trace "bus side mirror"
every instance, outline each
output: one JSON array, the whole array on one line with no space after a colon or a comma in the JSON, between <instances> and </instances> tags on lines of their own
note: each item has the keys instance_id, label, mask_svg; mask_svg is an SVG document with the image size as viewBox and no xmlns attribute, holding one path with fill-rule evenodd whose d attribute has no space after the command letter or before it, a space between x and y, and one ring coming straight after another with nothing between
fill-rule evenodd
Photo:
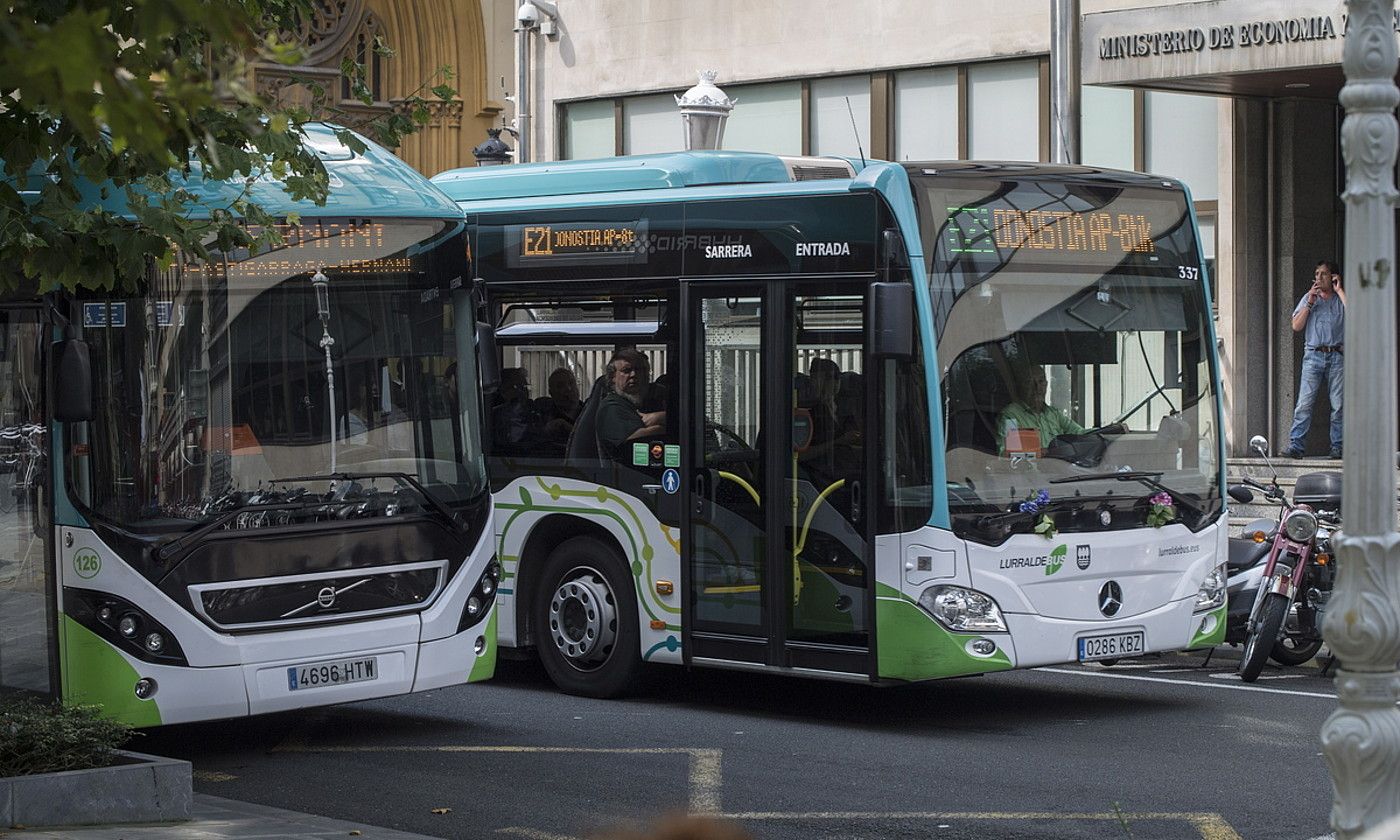
<instances>
[{"instance_id":1,"label":"bus side mirror","mask_svg":"<svg viewBox=\"0 0 1400 840\"><path fill-rule=\"evenodd\" d=\"M488 323L476 322L476 350L480 389L484 393L498 391L501 380L501 373L494 326Z\"/></svg>"},{"instance_id":2,"label":"bus side mirror","mask_svg":"<svg viewBox=\"0 0 1400 840\"><path fill-rule=\"evenodd\" d=\"M867 320L870 352L873 357L907 359L913 356L915 320L915 302L913 286L908 283L879 282L871 284Z\"/></svg>"},{"instance_id":3,"label":"bus side mirror","mask_svg":"<svg viewBox=\"0 0 1400 840\"><path fill-rule=\"evenodd\" d=\"M92 378L89 346L85 340L74 338L66 338L53 344L54 360L53 371L54 419L63 422L77 422L88 421L93 418L93 399Z\"/></svg>"}]
</instances>

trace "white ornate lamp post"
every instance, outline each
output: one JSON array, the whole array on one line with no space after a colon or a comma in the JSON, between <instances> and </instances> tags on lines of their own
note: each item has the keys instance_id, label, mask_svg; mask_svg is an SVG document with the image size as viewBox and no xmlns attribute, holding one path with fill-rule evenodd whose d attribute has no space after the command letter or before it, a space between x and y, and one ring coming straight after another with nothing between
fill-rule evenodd
<instances>
[{"instance_id":1,"label":"white ornate lamp post","mask_svg":"<svg viewBox=\"0 0 1400 840\"><path fill-rule=\"evenodd\" d=\"M1346 83L1339 97L1347 112L1340 134L1347 169L1344 286L1347 297L1344 437L1343 532L1336 538L1339 576L1325 616L1324 637L1341 664L1335 681L1340 705L1322 727L1321 742L1335 784L1331 823L1339 839L1353 838L1400 813L1400 670L1400 536L1395 530L1396 463L1391 456L1396 444L1395 207L1397 197L1394 175L1399 135L1395 114L1400 95L1394 83L1398 56L1393 23L1393 0L1348 0L1349 20L1344 49Z\"/></svg>"},{"instance_id":2,"label":"white ornate lamp post","mask_svg":"<svg viewBox=\"0 0 1400 840\"><path fill-rule=\"evenodd\" d=\"M685 135L685 146L686 150L721 148L724 129L729 114L737 103L714 84L718 74L714 70L699 71L699 83L680 96L675 97L677 105L681 110Z\"/></svg>"}]
</instances>

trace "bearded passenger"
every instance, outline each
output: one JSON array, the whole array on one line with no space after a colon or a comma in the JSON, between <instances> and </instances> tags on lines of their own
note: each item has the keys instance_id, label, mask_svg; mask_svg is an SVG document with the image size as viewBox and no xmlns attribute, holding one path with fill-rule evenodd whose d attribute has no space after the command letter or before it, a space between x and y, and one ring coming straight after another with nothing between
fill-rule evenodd
<instances>
[{"instance_id":1,"label":"bearded passenger","mask_svg":"<svg viewBox=\"0 0 1400 840\"><path fill-rule=\"evenodd\" d=\"M606 371L611 389L599 404L596 423L596 432L600 450L607 456L625 463L630 463L630 453L626 444L659 436L665 432L666 411L642 412L640 407L649 379L649 364L645 355L634 349L618 349L611 357Z\"/></svg>"}]
</instances>

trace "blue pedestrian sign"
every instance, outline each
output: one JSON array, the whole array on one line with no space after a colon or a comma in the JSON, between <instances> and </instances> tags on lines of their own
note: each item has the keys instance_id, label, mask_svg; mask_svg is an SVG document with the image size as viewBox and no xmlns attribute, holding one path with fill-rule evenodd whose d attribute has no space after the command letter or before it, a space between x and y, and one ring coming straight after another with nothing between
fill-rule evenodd
<instances>
[{"instance_id":1,"label":"blue pedestrian sign","mask_svg":"<svg viewBox=\"0 0 1400 840\"><path fill-rule=\"evenodd\" d=\"M680 484L680 478L678 470L672 468L668 468L663 472L662 479L662 487L667 494L675 494L679 490Z\"/></svg>"}]
</instances>

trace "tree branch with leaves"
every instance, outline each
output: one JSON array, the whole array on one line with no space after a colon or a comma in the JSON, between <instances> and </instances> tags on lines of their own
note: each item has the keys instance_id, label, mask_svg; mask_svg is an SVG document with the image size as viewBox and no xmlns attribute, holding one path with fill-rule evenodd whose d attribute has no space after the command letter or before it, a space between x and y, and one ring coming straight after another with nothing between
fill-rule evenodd
<instances>
[{"instance_id":1,"label":"tree branch with leaves","mask_svg":"<svg viewBox=\"0 0 1400 840\"><path fill-rule=\"evenodd\" d=\"M311 13L310 0L13 0L0 23L0 47L9 58L0 65L0 253L0 290L29 279L43 292L59 288L135 289L152 263L168 262L176 251L207 259L210 250L279 245L277 229L246 188L262 178L276 179L292 200L324 202L329 186L324 166L302 141L301 126L312 119L339 113L331 96L301 107L263 101L253 86L253 63L297 66L304 51L290 36ZM392 148L432 117L426 93L445 101L453 98L447 67L387 113L355 123L355 129ZM364 68L351 59L343 66L355 97L365 102ZM232 184L214 200L189 186L201 180ZM357 151L364 147L351 131L339 130L339 140Z\"/></svg>"}]
</instances>

